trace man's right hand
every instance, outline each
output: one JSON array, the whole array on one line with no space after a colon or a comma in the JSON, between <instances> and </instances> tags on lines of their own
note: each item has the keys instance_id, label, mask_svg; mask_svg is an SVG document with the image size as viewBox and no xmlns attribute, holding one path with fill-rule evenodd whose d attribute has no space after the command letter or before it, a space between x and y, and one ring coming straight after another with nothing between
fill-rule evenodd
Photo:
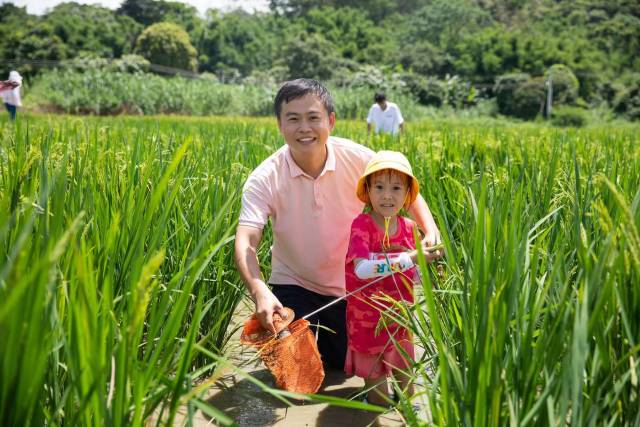
<instances>
[{"instance_id":1,"label":"man's right hand","mask_svg":"<svg viewBox=\"0 0 640 427\"><path fill-rule=\"evenodd\" d=\"M284 320L288 316L279 300L273 294L262 278L259 263L257 257L257 248L260 242L262 234L262 229L249 226L239 225L236 231L235 248L235 261L242 279L246 286L249 293L255 304L255 312L258 319L264 328L275 333L275 327L273 321L273 313L278 312Z\"/></svg>"},{"instance_id":2,"label":"man's right hand","mask_svg":"<svg viewBox=\"0 0 640 427\"><path fill-rule=\"evenodd\" d=\"M287 313L280 302L270 290L264 285L263 289L255 295L255 305L256 307L255 312L258 319L264 328L276 334L276 329L273 320L274 313L278 313L283 319L286 319Z\"/></svg>"}]
</instances>

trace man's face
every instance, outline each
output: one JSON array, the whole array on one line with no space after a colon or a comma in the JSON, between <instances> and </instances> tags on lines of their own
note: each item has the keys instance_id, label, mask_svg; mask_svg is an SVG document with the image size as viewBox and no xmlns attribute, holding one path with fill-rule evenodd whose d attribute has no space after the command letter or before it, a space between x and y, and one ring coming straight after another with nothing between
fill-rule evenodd
<instances>
[{"instance_id":1,"label":"man's face","mask_svg":"<svg viewBox=\"0 0 640 427\"><path fill-rule=\"evenodd\" d=\"M383 111L386 110L387 104L386 100L384 100L377 102L377 103Z\"/></svg>"},{"instance_id":2,"label":"man's face","mask_svg":"<svg viewBox=\"0 0 640 427\"><path fill-rule=\"evenodd\" d=\"M291 150L294 155L305 155L319 153L324 153L326 143L335 123L335 113L328 114L321 100L315 94L308 94L300 98L294 99L289 102L283 104L278 122L280 131Z\"/></svg>"}]
</instances>

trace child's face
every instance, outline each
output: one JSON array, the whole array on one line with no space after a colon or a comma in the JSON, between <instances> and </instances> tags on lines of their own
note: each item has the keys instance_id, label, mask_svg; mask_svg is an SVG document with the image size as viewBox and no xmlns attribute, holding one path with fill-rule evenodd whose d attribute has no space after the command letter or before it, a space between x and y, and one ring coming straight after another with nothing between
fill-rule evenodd
<instances>
[{"instance_id":1,"label":"child's face","mask_svg":"<svg viewBox=\"0 0 640 427\"><path fill-rule=\"evenodd\" d=\"M367 179L370 200L373 211L384 217L392 217L398 214L405 202L408 191L408 177L402 173L391 170L384 170L373 174Z\"/></svg>"}]
</instances>

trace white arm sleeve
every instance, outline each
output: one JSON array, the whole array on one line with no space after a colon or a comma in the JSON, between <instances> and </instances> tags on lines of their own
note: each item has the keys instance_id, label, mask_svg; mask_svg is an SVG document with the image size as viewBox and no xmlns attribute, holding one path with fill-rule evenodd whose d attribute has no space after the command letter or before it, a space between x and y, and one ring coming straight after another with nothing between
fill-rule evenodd
<instances>
[{"instance_id":1,"label":"white arm sleeve","mask_svg":"<svg viewBox=\"0 0 640 427\"><path fill-rule=\"evenodd\" d=\"M399 108L396 109L397 113L397 116L398 124L402 124L404 123L404 119Z\"/></svg>"},{"instance_id":2,"label":"white arm sleeve","mask_svg":"<svg viewBox=\"0 0 640 427\"><path fill-rule=\"evenodd\" d=\"M371 124L374 120L373 121L373 116L374 106L372 106L369 110L368 115L366 120L368 124Z\"/></svg>"},{"instance_id":3,"label":"white arm sleeve","mask_svg":"<svg viewBox=\"0 0 640 427\"><path fill-rule=\"evenodd\" d=\"M404 253L393 257L389 257L389 262L386 260L364 260L359 262L355 267L354 271L357 277L362 280L388 275L393 271L405 271L414 265L408 253Z\"/></svg>"}]
</instances>

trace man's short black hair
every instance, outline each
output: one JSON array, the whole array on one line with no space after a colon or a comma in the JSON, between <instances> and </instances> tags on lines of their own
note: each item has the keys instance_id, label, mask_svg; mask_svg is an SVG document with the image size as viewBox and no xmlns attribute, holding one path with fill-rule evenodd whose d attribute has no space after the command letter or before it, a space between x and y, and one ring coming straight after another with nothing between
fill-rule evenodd
<instances>
[{"instance_id":1,"label":"man's short black hair","mask_svg":"<svg viewBox=\"0 0 640 427\"><path fill-rule=\"evenodd\" d=\"M381 92L377 92L374 96L374 101L377 103L381 102L386 101L386 97L385 93Z\"/></svg>"},{"instance_id":2,"label":"man's short black hair","mask_svg":"<svg viewBox=\"0 0 640 427\"><path fill-rule=\"evenodd\" d=\"M316 95L320 99L329 115L334 111L334 109L332 97L328 89L318 81L311 79L301 78L285 82L280 88L275 98L274 107L276 116L279 120L283 103L287 103L295 99L301 98L310 93Z\"/></svg>"}]
</instances>

